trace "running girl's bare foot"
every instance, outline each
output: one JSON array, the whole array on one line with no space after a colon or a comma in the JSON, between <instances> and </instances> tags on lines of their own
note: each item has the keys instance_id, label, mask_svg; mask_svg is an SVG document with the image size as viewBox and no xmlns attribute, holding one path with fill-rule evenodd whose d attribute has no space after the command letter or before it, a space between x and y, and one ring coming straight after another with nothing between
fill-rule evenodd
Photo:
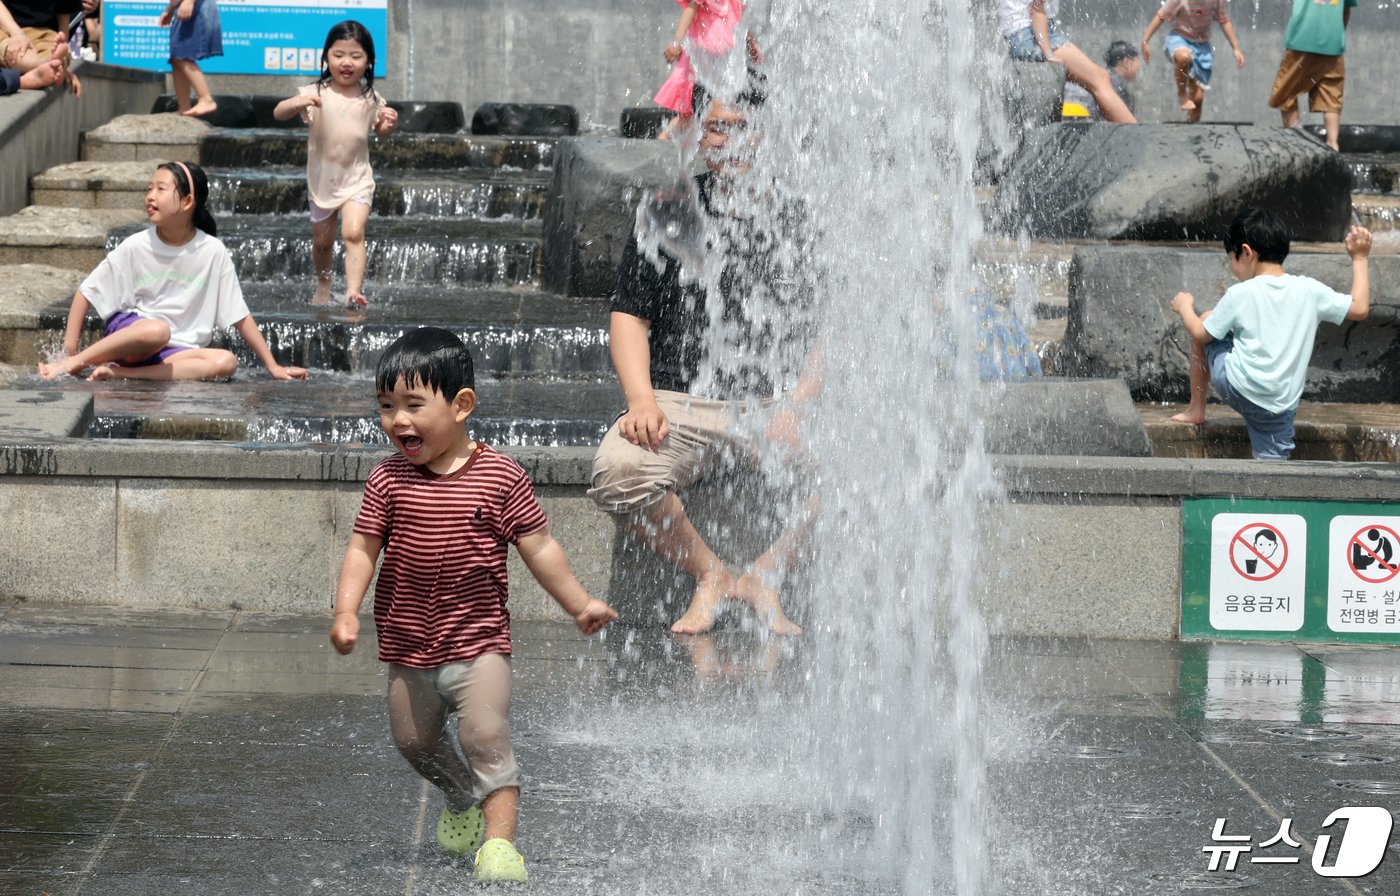
<instances>
[{"instance_id":1,"label":"running girl's bare foot","mask_svg":"<svg viewBox=\"0 0 1400 896\"><path fill-rule=\"evenodd\" d=\"M76 375L84 366L71 357L65 357L59 360L49 363L39 362L36 368L41 379L45 381L51 381L66 375Z\"/></svg>"},{"instance_id":2,"label":"running girl's bare foot","mask_svg":"<svg viewBox=\"0 0 1400 896\"><path fill-rule=\"evenodd\" d=\"M198 117L210 114L217 110L217 102L211 98L206 100L200 100L188 109L181 112L182 115L189 117Z\"/></svg>"},{"instance_id":3,"label":"running girl's bare foot","mask_svg":"<svg viewBox=\"0 0 1400 896\"><path fill-rule=\"evenodd\" d=\"M1206 417L1204 411L1195 411L1188 409L1187 411L1174 415L1169 419L1173 422L1195 425L1201 425L1205 423Z\"/></svg>"},{"instance_id":4,"label":"running girl's bare foot","mask_svg":"<svg viewBox=\"0 0 1400 896\"><path fill-rule=\"evenodd\" d=\"M734 596L750 604L759 620L775 634L785 636L801 635L803 629L786 616L781 606L779 593L755 573L749 572L741 576L735 584Z\"/></svg>"},{"instance_id":5,"label":"running girl's bare foot","mask_svg":"<svg viewBox=\"0 0 1400 896\"><path fill-rule=\"evenodd\" d=\"M355 308L366 308L369 304L368 299L361 293L347 294L346 301L349 306Z\"/></svg>"},{"instance_id":6,"label":"running girl's bare foot","mask_svg":"<svg viewBox=\"0 0 1400 896\"><path fill-rule=\"evenodd\" d=\"M330 281L318 281L315 291L311 300L311 304L316 305L326 305L330 303L331 297L331 285Z\"/></svg>"},{"instance_id":7,"label":"running girl's bare foot","mask_svg":"<svg viewBox=\"0 0 1400 896\"><path fill-rule=\"evenodd\" d=\"M1179 108L1183 111L1188 113L1196 110L1196 103L1188 97L1184 95L1179 95Z\"/></svg>"},{"instance_id":8,"label":"running girl's bare foot","mask_svg":"<svg viewBox=\"0 0 1400 896\"><path fill-rule=\"evenodd\" d=\"M699 634L710 630L713 626L720 610L723 606L733 585L733 581L728 573L723 571L716 575L704 578L698 581L690 604L684 615L672 625L671 630L679 634Z\"/></svg>"}]
</instances>

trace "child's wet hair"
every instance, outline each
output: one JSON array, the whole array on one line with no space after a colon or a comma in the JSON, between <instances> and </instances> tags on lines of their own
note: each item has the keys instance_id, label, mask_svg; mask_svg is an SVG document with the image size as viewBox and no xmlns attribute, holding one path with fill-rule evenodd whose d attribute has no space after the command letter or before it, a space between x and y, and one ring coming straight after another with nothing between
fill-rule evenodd
<instances>
[{"instance_id":1,"label":"child's wet hair","mask_svg":"<svg viewBox=\"0 0 1400 896\"><path fill-rule=\"evenodd\" d=\"M745 84L741 91L729 104L748 110L760 108L767 102L767 76L753 67L749 67ZM712 100L717 99L724 101L724 97L712 93L703 84L696 82L692 92L692 100L691 115L703 119L707 113Z\"/></svg>"},{"instance_id":2,"label":"child's wet hair","mask_svg":"<svg viewBox=\"0 0 1400 896\"><path fill-rule=\"evenodd\" d=\"M177 192L181 198L194 195L194 208L192 222L196 228L212 236L217 236L217 225L207 206L209 190L207 175L197 164L190 162L166 162L158 166L158 170L168 170L173 176Z\"/></svg>"},{"instance_id":3,"label":"child's wet hair","mask_svg":"<svg viewBox=\"0 0 1400 896\"><path fill-rule=\"evenodd\" d=\"M401 377L407 387L422 385L437 391L450 401L464 388L474 388L474 369L471 355L462 340L448 330L435 327L423 327L404 334L385 349L376 366L375 381L376 393L392 392Z\"/></svg>"},{"instance_id":4,"label":"child's wet hair","mask_svg":"<svg viewBox=\"0 0 1400 896\"><path fill-rule=\"evenodd\" d=\"M1261 262L1282 264L1290 252L1290 238L1288 229L1279 215L1270 209L1250 207L1241 211L1231 223L1224 239L1225 251L1238 259L1243 246L1247 244L1256 252Z\"/></svg>"},{"instance_id":5,"label":"child's wet hair","mask_svg":"<svg viewBox=\"0 0 1400 896\"><path fill-rule=\"evenodd\" d=\"M328 58L329 49L338 41L347 40L358 43L366 54L367 63L361 93L366 96L373 90L375 59L375 51L372 36L365 26L354 20L345 20L332 26L327 35L321 56L322 70L317 82L318 88L332 80Z\"/></svg>"}]
</instances>

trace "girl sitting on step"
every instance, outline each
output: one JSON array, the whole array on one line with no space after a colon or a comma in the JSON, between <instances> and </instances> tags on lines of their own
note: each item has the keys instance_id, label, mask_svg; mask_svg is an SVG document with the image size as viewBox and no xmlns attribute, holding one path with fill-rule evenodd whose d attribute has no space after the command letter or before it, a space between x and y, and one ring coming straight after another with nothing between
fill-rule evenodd
<instances>
[{"instance_id":1,"label":"girl sitting on step","mask_svg":"<svg viewBox=\"0 0 1400 896\"><path fill-rule=\"evenodd\" d=\"M158 166L146 190L145 211L154 226L124 239L83 282L74 297L67 320L61 358L37 366L44 381L92 368L88 380L127 378L158 380L230 378L239 363L230 350L208 348L215 328L234 327L275 379L305 379L307 371L278 364L244 301L229 251L216 237L216 225L207 207L208 184L205 172L193 163L171 162ZM103 337L79 352L79 342L89 307L104 319Z\"/></svg>"},{"instance_id":2,"label":"girl sitting on step","mask_svg":"<svg viewBox=\"0 0 1400 896\"><path fill-rule=\"evenodd\" d=\"M387 138L397 127L397 114L373 88L375 55L372 37L362 24L350 19L332 26L324 43L321 75L315 83L300 88L297 94L279 103L272 114L282 122L299 116L308 124L307 177L312 235L312 264L318 281L311 303L328 304L331 297L333 251L338 220L345 253L346 303L359 308L369 304L362 291L366 264L365 226L370 213L375 184L370 163L368 133Z\"/></svg>"}]
</instances>

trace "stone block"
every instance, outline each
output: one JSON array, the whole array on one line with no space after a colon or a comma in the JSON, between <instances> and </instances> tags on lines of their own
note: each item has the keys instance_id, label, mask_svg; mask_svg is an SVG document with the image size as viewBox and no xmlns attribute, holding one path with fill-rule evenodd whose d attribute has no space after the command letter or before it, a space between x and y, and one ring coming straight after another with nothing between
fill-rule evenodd
<instances>
[{"instance_id":1,"label":"stone block","mask_svg":"<svg viewBox=\"0 0 1400 896\"><path fill-rule=\"evenodd\" d=\"M134 605L159 606L176 602L185 606L213 609L235 606L251 610L283 610L299 607L330 607L339 557L332 567L332 537L333 491L315 483L247 481L133 479L122 481L118 493L115 595Z\"/></svg>"},{"instance_id":2,"label":"stone block","mask_svg":"<svg viewBox=\"0 0 1400 896\"><path fill-rule=\"evenodd\" d=\"M257 125L251 96L219 94L214 96L217 106L214 112L201 116L197 119L212 127L227 128L249 128ZM176 99L173 94L163 94L152 104L151 114L170 114L179 113Z\"/></svg>"},{"instance_id":3,"label":"stone block","mask_svg":"<svg viewBox=\"0 0 1400 896\"><path fill-rule=\"evenodd\" d=\"M1282 216L1297 241L1340 241L1350 223L1350 175L1342 157L1297 130L1243 125L1118 125L1103 123L1066 123L1031 130L997 187L995 216L998 228L1015 233L1023 228L1035 237L1141 240L1218 240L1241 208L1250 205L1272 208Z\"/></svg>"},{"instance_id":4,"label":"stone block","mask_svg":"<svg viewBox=\"0 0 1400 896\"><path fill-rule=\"evenodd\" d=\"M620 118L620 133L623 138L634 139L655 139L664 127L677 114L672 110L655 106L633 107L622 110Z\"/></svg>"},{"instance_id":5,"label":"stone block","mask_svg":"<svg viewBox=\"0 0 1400 896\"><path fill-rule=\"evenodd\" d=\"M1198 312L1210 309L1233 282L1224 250L1133 246L1084 246L1076 250L1070 273L1070 310L1065 343L1065 372L1081 377L1122 377L1134 398L1141 401L1184 401L1187 397L1190 341L1169 303L1178 290L1193 294ZM1397 339L1397 317L1400 313L1400 255L1372 255L1371 262L1372 315L1368 320L1319 327L1303 398L1317 401L1392 402L1400 399L1400 343ZM1339 246L1333 253L1293 252L1284 264L1287 271L1316 278L1342 292L1350 289L1350 262Z\"/></svg>"},{"instance_id":6,"label":"stone block","mask_svg":"<svg viewBox=\"0 0 1400 896\"><path fill-rule=\"evenodd\" d=\"M576 108L568 105L489 102L483 104L476 109L471 122L471 134L483 135L560 137L577 135L579 128L579 116Z\"/></svg>"},{"instance_id":7,"label":"stone block","mask_svg":"<svg viewBox=\"0 0 1400 896\"><path fill-rule=\"evenodd\" d=\"M1055 378L983 386L987 449L992 454L1149 457L1152 453L1152 442L1135 409L1126 385L1120 380L1078 380Z\"/></svg>"},{"instance_id":8,"label":"stone block","mask_svg":"<svg viewBox=\"0 0 1400 896\"><path fill-rule=\"evenodd\" d=\"M985 522L990 538L983 555L985 573L979 598L993 632L1004 635L1133 639L1170 639L1178 636L1180 609L1180 508L1176 501L1136 502L1115 506L1072 505L1026 501L995 508Z\"/></svg>"},{"instance_id":9,"label":"stone block","mask_svg":"<svg viewBox=\"0 0 1400 896\"><path fill-rule=\"evenodd\" d=\"M51 389L0 391L0 429L10 439L84 437L94 419L94 404L91 394L63 391L57 388Z\"/></svg>"},{"instance_id":10,"label":"stone block","mask_svg":"<svg viewBox=\"0 0 1400 896\"><path fill-rule=\"evenodd\" d=\"M0 596L46 601L112 603L123 597L115 590L116 524L116 488L113 480L66 477L8 477L0 488L0 541L4 546L4 562L0 564Z\"/></svg>"},{"instance_id":11,"label":"stone block","mask_svg":"<svg viewBox=\"0 0 1400 896\"><path fill-rule=\"evenodd\" d=\"M404 133L458 133L466 125L464 111L460 103L435 101L395 101L388 104L398 112L397 130ZM577 116L575 112L575 132L577 127Z\"/></svg>"},{"instance_id":12,"label":"stone block","mask_svg":"<svg viewBox=\"0 0 1400 896\"><path fill-rule=\"evenodd\" d=\"M676 148L667 142L590 137L561 139L544 220L542 287L565 295L608 296L615 288L617 267L634 225L636 204L647 190L669 187L677 181Z\"/></svg>"}]
</instances>

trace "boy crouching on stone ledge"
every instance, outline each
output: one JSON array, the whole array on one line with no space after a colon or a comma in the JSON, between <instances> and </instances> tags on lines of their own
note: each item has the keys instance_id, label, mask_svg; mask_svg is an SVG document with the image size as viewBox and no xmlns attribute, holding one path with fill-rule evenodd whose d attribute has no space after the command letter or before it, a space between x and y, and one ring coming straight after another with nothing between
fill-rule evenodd
<instances>
[{"instance_id":1,"label":"boy crouching on stone ledge","mask_svg":"<svg viewBox=\"0 0 1400 896\"><path fill-rule=\"evenodd\" d=\"M1204 424L1207 394L1212 381L1220 398L1244 417L1255 459L1288 459L1294 447L1294 423L1319 323L1365 320L1370 309L1368 263L1372 240L1368 229L1351 226L1344 243L1352 262L1351 295L1340 294L1312 278L1287 274L1282 267L1290 249L1288 231L1277 214L1267 209L1247 208L1232 221L1224 242L1232 274L1241 282L1227 290L1213 310L1197 316L1191 294L1179 292L1170 303L1192 338L1190 369L1190 400L1186 411L1171 418L1177 423Z\"/></svg>"}]
</instances>

